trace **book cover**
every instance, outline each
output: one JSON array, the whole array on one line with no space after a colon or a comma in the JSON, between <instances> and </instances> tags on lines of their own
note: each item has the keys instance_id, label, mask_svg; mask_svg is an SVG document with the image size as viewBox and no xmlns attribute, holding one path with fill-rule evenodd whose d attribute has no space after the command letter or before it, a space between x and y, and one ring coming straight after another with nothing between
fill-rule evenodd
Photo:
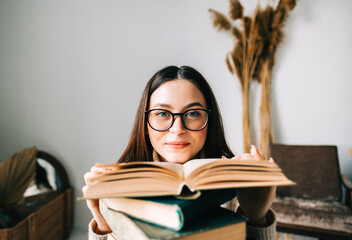
<instances>
[{"instance_id":1,"label":"book cover","mask_svg":"<svg viewBox=\"0 0 352 240\"><path fill-rule=\"evenodd\" d=\"M184 227L189 225L196 219L208 214L218 206L232 199L236 196L236 189L220 189L218 190L212 190L202 191L200 196L195 199L181 199L174 196L153 197L135 198L106 198L102 199L109 209L122 212L130 217L139 219L146 222L168 228L178 231Z\"/></svg>"},{"instance_id":2,"label":"book cover","mask_svg":"<svg viewBox=\"0 0 352 240\"><path fill-rule=\"evenodd\" d=\"M211 213L195 221L190 225L179 231L175 231L149 224L139 220L131 218L120 212L109 210L107 206L102 201L101 206L103 215L113 232L113 235L116 239L123 240L137 239L142 240L156 240L181 239L185 240L186 239L190 240L197 239L201 240L222 239L220 240L234 239L245 240L246 232L245 217L242 216L231 211L217 206Z\"/></svg>"},{"instance_id":3,"label":"book cover","mask_svg":"<svg viewBox=\"0 0 352 240\"><path fill-rule=\"evenodd\" d=\"M91 179L91 183L87 185L87 189L84 198L121 197L138 197L170 195L183 195L184 191L196 194L200 190L247 187L278 186L283 185L291 185L295 183L288 179L277 164L267 161L224 159L193 159L184 164L180 164L163 162L134 162L111 165L107 165L97 164L96 167L111 169Z\"/></svg>"}]
</instances>

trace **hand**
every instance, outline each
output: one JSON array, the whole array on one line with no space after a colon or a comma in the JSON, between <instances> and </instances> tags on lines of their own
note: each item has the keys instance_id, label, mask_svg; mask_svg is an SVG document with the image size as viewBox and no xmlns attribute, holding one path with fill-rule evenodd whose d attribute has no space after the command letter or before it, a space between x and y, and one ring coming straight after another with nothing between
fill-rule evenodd
<instances>
[{"instance_id":1,"label":"hand","mask_svg":"<svg viewBox=\"0 0 352 240\"><path fill-rule=\"evenodd\" d=\"M110 228L100 211L99 204L99 199L86 199L87 205L91 212L95 220L97 225L95 230L93 229L94 232L98 234L106 234L112 232ZM105 171L109 171L109 169L98 168L96 167L92 167L90 172L86 173L84 176L85 181L88 186L91 183L91 179L96 176L104 172ZM84 196L86 191L87 187L87 186L84 186L82 190Z\"/></svg>"},{"instance_id":2,"label":"hand","mask_svg":"<svg viewBox=\"0 0 352 240\"><path fill-rule=\"evenodd\" d=\"M272 187L267 187L245 188L237 188L237 196L241 209L243 213L248 219L249 224L255 226L260 227L264 227L269 225L266 219L266 215L274 200L276 195L276 186ZM244 160L252 159L260 161L264 161L257 148L252 145L250 154L244 154L241 156L235 157L235 159ZM272 157L269 161L273 161Z\"/></svg>"}]
</instances>

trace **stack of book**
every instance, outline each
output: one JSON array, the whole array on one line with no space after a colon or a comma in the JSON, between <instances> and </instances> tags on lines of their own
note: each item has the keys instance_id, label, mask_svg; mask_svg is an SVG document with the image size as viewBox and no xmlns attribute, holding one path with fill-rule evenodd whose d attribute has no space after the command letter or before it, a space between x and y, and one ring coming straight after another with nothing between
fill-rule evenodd
<instances>
[{"instance_id":1,"label":"stack of book","mask_svg":"<svg viewBox=\"0 0 352 240\"><path fill-rule=\"evenodd\" d=\"M87 187L84 198L100 198L100 207L103 215L113 231L112 237L120 240L131 239L245 239L245 218L229 210L220 207L220 205L236 197L236 188L243 187L290 185L295 183L286 178L277 164L267 161L216 159L198 159L182 164L158 162L135 162L111 165L96 164L96 167L105 168L110 170L94 178Z\"/></svg>"},{"instance_id":2,"label":"stack of book","mask_svg":"<svg viewBox=\"0 0 352 240\"><path fill-rule=\"evenodd\" d=\"M180 199L171 196L167 197L124 198L103 198L100 202L100 208L103 215L111 228L116 239L187 239L245 239L245 218L229 210L220 207L221 204L235 197L236 193L234 189L215 190L205 191L196 199Z\"/></svg>"}]
</instances>

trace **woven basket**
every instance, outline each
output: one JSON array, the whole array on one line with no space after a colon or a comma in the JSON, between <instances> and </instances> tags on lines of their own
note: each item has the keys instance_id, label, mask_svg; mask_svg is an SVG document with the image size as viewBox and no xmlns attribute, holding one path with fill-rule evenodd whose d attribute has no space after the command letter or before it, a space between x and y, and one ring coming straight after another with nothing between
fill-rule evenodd
<instances>
[{"instance_id":1,"label":"woven basket","mask_svg":"<svg viewBox=\"0 0 352 240\"><path fill-rule=\"evenodd\" d=\"M17 211L24 213L25 218L13 227L12 228L0 229L0 240L60 240L68 238L73 225L73 189L70 184L66 171L60 162L50 154L42 151L38 151L37 158L43 159L50 163L55 168L61 184L58 190L38 195L25 198L25 203L18 207ZM31 208L31 204L35 206Z\"/></svg>"}]
</instances>

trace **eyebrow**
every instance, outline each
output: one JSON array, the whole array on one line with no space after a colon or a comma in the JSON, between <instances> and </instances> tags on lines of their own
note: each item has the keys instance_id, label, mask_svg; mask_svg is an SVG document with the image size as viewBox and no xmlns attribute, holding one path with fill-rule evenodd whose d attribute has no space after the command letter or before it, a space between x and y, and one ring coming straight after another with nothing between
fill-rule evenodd
<instances>
[{"instance_id":1,"label":"eyebrow","mask_svg":"<svg viewBox=\"0 0 352 240\"><path fill-rule=\"evenodd\" d=\"M154 105L153 108L158 107L163 107L173 109L173 106L169 104L163 103L158 103ZM192 102L194 103L191 103L185 106L184 109L190 108L195 106L199 106L205 108L201 103L197 102Z\"/></svg>"}]
</instances>

